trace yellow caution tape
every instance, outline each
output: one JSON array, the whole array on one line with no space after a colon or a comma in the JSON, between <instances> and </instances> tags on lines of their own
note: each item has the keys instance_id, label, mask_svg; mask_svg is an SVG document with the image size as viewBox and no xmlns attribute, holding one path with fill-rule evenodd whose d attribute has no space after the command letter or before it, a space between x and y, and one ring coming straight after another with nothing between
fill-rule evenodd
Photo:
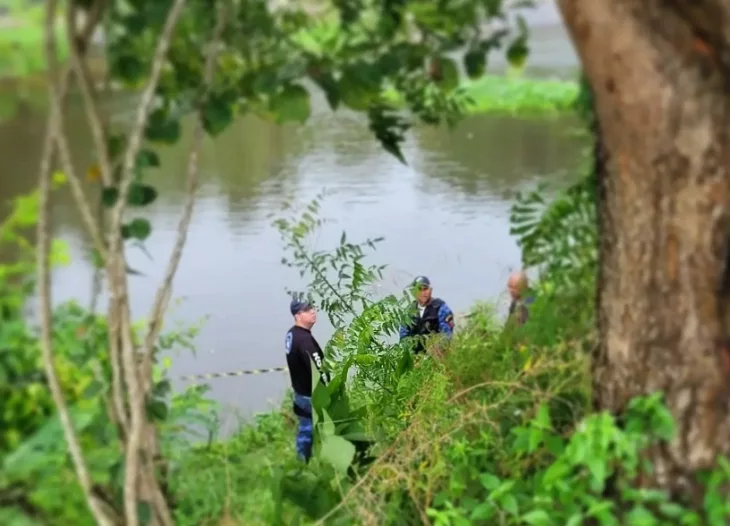
<instances>
[{"instance_id":1,"label":"yellow caution tape","mask_svg":"<svg viewBox=\"0 0 730 526\"><path fill-rule=\"evenodd\" d=\"M260 369L242 370L227 372L198 374L181 376L181 379L185 380L208 379L231 377L235 377L247 375L256 375L275 372L287 372L289 367L274 367L276 368Z\"/></svg>"}]
</instances>

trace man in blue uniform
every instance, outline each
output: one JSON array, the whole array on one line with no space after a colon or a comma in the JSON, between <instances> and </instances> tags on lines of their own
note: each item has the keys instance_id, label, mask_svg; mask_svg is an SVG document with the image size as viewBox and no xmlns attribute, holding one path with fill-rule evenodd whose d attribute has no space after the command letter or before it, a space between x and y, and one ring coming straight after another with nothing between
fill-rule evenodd
<instances>
[{"instance_id":1,"label":"man in blue uniform","mask_svg":"<svg viewBox=\"0 0 730 526\"><path fill-rule=\"evenodd\" d=\"M294 395L293 409L299 420L299 424L296 439L296 448L299 458L305 462L309 461L312 451L313 429L311 397L313 388L312 381L311 363L313 362L319 371L324 383L328 383L330 379L328 374L323 371L324 355L319 345L311 333L311 329L316 322L317 315L315 307L306 301L295 299L291 301L290 310L294 318L294 324L286 334L285 344L287 363Z\"/></svg>"},{"instance_id":2,"label":"man in blue uniform","mask_svg":"<svg viewBox=\"0 0 730 526\"><path fill-rule=\"evenodd\" d=\"M452 311L444 301L438 298L433 298L430 280L425 276L418 276L414 282L416 300L412 306L416 312L411 322L406 326L400 327L400 339L416 336L420 337L438 333L451 338L454 327L454 316ZM424 353L426 349L422 338L418 338L414 348L415 353Z\"/></svg>"}]
</instances>

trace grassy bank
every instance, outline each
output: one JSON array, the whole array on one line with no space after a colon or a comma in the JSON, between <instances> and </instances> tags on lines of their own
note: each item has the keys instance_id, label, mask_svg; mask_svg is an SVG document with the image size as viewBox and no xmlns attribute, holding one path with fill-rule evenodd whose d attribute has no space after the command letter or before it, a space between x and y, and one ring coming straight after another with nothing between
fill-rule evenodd
<instances>
[{"instance_id":1,"label":"grassy bank","mask_svg":"<svg viewBox=\"0 0 730 526\"><path fill-rule=\"evenodd\" d=\"M357 482L334 478L327 464L316 458L304 469L294 460L294 423L288 409L260 416L256 424L245 427L230 440L190 451L180 462L174 488L183 506L179 509L178 524L215 524L222 516L235 520L232 524L312 524L341 506L325 520L327 524L458 524L437 518L486 496L488 490L481 485L480 478L489 473L507 474L516 469L528 469L529 459L517 462L506 449L514 430L529 423L544 403L551 411L556 425L566 429L586 412L588 397L586 360L579 341L548 341L549 328L530 325L520 332L502 330L488 305L477 306L443 361L427 358L398 384L396 393L383 398L372 392L351 393L355 397L369 401L368 429L379 437L375 445L377 459ZM534 344L514 340L532 337ZM472 510L463 510L459 512L466 519ZM539 324L541 316L538 311L534 322Z\"/></svg>"},{"instance_id":2,"label":"grassy bank","mask_svg":"<svg viewBox=\"0 0 730 526\"><path fill-rule=\"evenodd\" d=\"M571 111L578 92L578 86L576 82L495 75L488 75L477 80L463 82L464 93L474 102L465 108L466 114L499 113L516 114L525 116L558 114ZM46 64L43 45L43 31L40 23L8 23L0 28L0 81L6 80L9 90L16 91L8 81L36 76L44 71ZM14 106L12 95L0 93L0 107L0 119L10 115ZM59 49L63 60L68 56L68 48L63 33L63 27L59 24L58 35ZM399 96L391 91L386 94L393 102L398 102ZM31 89L21 82L21 87Z\"/></svg>"},{"instance_id":3,"label":"grassy bank","mask_svg":"<svg viewBox=\"0 0 730 526\"><path fill-rule=\"evenodd\" d=\"M466 94L473 99L474 103L468 110L474 113L505 113L519 115L541 115L572 112L579 92L578 83L569 81L534 79L518 77L490 76L471 82L464 83Z\"/></svg>"},{"instance_id":4,"label":"grassy bank","mask_svg":"<svg viewBox=\"0 0 730 526\"><path fill-rule=\"evenodd\" d=\"M8 20L4 22L0 21L0 80L10 78L22 78L41 73L46 70L46 60L44 46L43 28L41 24L21 21L12 21ZM68 48L62 24L59 23L57 32L59 52L62 59L68 58Z\"/></svg>"}]
</instances>

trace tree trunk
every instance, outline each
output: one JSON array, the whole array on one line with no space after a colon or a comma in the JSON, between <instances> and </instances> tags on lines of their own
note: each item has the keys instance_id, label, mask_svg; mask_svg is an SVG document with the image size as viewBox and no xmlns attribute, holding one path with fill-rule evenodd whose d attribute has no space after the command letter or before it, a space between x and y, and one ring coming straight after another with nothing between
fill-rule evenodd
<instances>
[{"instance_id":1,"label":"tree trunk","mask_svg":"<svg viewBox=\"0 0 730 526\"><path fill-rule=\"evenodd\" d=\"M730 0L559 0L559 6L593 91L602 148L598 149L600 264L598 292L598 326L600 342L594 357L594 389L598 407L619 414L633 396L662 391L678 425L678 435L671 445L650 453L656 467L652 482L675 493L692 494L697 487L693 474L730 450L730 334L728 260L730 213L730 66Z\"/></svg>"}]
</instances>

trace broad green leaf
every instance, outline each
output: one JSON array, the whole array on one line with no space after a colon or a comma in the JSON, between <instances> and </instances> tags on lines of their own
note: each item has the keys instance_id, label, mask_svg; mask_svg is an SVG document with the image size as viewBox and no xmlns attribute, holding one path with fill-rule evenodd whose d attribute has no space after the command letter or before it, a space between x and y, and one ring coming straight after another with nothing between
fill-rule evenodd
<instances>
[{"instance_id":1,"label":"broad green leaf","mask_svg":"<svg viewBox=\"0 0 730 526\"><path fill-rule=\"evenodd\" d=\"M147 219L141 218L136 218L122 227L122 235L124 239L134 238L143 241L148 238L151 233L152 228L150 223Z\"/></svg>"},{"instance_id":2,"label":"broad green leaf","mask_svg":"<svg viewBox=\"0 0 730 526\"><path fill-rule=\"evenodd\" d=\"M96 248L93 248L91 252L92 265L96 268L99 269L104 268L105 264L104 260L99 252Z\"/></svg>"},{"instance_id":3,"label":"broad green leaf","mask_svg":"<svg viewBox=\"0 0 730 526\"><path fill-rule=\"evenodd\" d=\"M371 365L376 362L376 357L372 355L366 354L360 354L358 355L357 355L355 360L358 365L361 365L366 366Z\"/></svg>"},{"instance_id":4,"label":"broad green leaf","mask_svg":"<svg viewBox=\"0 0 730 526\"><path fill-rule=\"evenodd\" d=\"M478 49L476 50L471 50L466 53L463 60L465 69L468 77L471 79L476 79L481 77L484 75L486 68L486 54Z\"/></svg>"},{"instance_id":5,"label":"broad green leaf","mask_svg":"<svg viewBox=\"0 0 730 526\"><path fill-rule=\"evenodd\" d=\"M106 187L102 189L102 202L105 207L110 208L114 206L117 200L119 195L119 190L115 187Z\"/></svg>"},{"instance_id":6,"label":"broad green leaf","mask_svg":"<svg viewBox=\"0 0 730 526\"><path fill-rule=\"evenodd\" d=\"M148 502L144 501L138 501L137 504L137 518L139 522L140 526L145 526L149 525L152 519L152 507Z\"/></svg>"},{"instance_id":7,"label":"broad green leaf","mask_svg":"<svg viewBox=\"0 0 730 526\"><path fill-rule=\"evenodd\" d=\"M329 436L335 435L335 426L327 410L323 409L322 412L323 416L323 420L321 428L323 438Z\"/></svg>"},{"instance_id":8,"label":"broad green leaf","mask_svg":"<svg viewBox=\"0 0 730 526\"><path fill-rule=\"evenodd\" d=\"M525 514L521 517L521 521L528 524L536 526L547 526L553 523L552 522L547 512L543 510L534 510Z\"/></svg>"},{"instance_id":9,"label":"broad green leaf","mask_svg":"<svg viewBox=\"0 0 730 526\"><path fill-rule=\"evenodd\" d=\"M403 376L407 372L413 369L414 364L413 360L413 356L410 350L406 349L403 352L399 360L397 368L396 373L398 377Z\"/></svg>"},{"instance_id":10,"label":"broad green leaf","mask_svg":"<svg viewBox=\"0 0 730 526\"><path fill-rule=\"evenodd\" d=\"M146 65L136 56L132 53L117 56L111 60L110 69L110 73L112 77L123 82L128 85L135 85L144 79L148 72Z\"/></svg>"},{"instance_id":11,"label":"broad green leaf","mask_svg":"<svg viewBox=\"0 0 730 526\"><path fill-rule=\"evenodd\" d=\"M311 104L309 94L305 88L297 84L291 84L286 86L270 98L270 109L274 114L277 122L282 123L290 121L304 123L309 117L311 113Z\"/></svg>"},{"instance_id":12,"label":"broad green leaf","mask_svg":"<svg viewBox=\"0 0 730 526\"><path fill-rule=\"evenodd\" d=\"M153 112L149 117L145 131L145 136L148 140L165 144L173 144L177 142L181 135L181 128L179 120L171 118L163 110L159 109Z\"/></svg>"},{"instance_id":13,"label":"broad green leaf","mask_svg":"<svg viewBox=\"0 0 730 526\"><path fill-rule=\"evenodd\" d=\"M339 81L339 93L343 104L348 107L354 110L361 111L367 110L370 105L378 100L381 92L380 78L378 70L370 64L364 63L358 63L345 68Z\"/></svg>"},{"instance_id":14,"label":"broad green leaf","mask_svg":"<svg viewBox=\"0 0 730 526\"><path fill-rule=\"evenodd\" d=\"M361 421L355 421L345 427L342 432L340 436L347 439L351 441L369 442L374 440L366 431Z\"/></svg>"},{"instance_id":15,"label":"broad green leaf","mask_svg":"<svg viewBox=\"0 0 730 526\"><path fill-rule=\"evenodd\" d=\"M481 483L487 490L492 491L499 487L501 483L500 479L494 475L487 473L483 473L479 478Z\"/></svg>"},{"instance_id":16,"label":"broad green leaf","mask_svg":"<svg viewBox=\"0 0 730 526\"><path fill-rule=\"evenodd\" d=\"M167 404L163 401L159 400L155 400L147 404L147 408L148 414L150 418L155 420L162 421L166 420L168 415L168 408Z\"/></svg>"},{"instance_id":17,"label":"broad green leaf","mask_svg":"<svg viewBox=\"0 0 730 526\"><path fill-rule=\"evenodd\" d=\"M332 435L323 437L321 451L320 455L325 461L329 463L339 472L345 474L352 461L356 452L356 448L352 443L340 436Z\"/></svg>"},{"instance_id":18,"label":"broad green leaf","mask_svg":"<svg viewBox=\"0 0 730 526\"><path fill-rule=\"evenodd\" d=\"M470 516L471 519L477 521L483 521L489 519L494 515L495 511L495 505L489 501L485 501L480 504L473 509Z\"/></svg>"},{"instance_id":19,"label":"broad green leaf","mask_svg":"<svg viewBox=\"0 0 730 526\"><path fill-rule=\"evenodd\" d=\"M515 39L510 45L507 50L507 59L511 66L518 69L523 68L529 53L529 46L528 48L526 37L521 36Z\"/></svg>"},{"instance_id":20,"label":"broad green leaf","mask_svg":"<svg viewBox=\"0 0 730 526\"><path fill-rule=\"evenodd\" d=\"M136 167L139 169L143 169L153 167L159 167L161 164L159 157L155 151L147 149L143 149L138 152L136 163Z\"/></svg>"},{"instance_id":21,"label":"broad green leaf","mask_svg":"<svg viewBox=\"0 0 730 526\"><path fill-rule=\"evenodd\" d=\"M627 520L627 524L634 526L652 526L660 524L660 523L651 511L642 505L637 505L628 513Z\"/></svg>"},{"instance_id":22,"label":"broad green leaf","mask_svg":"<svg viewBox=\"0 0 730 526\"><path fill-rule=\"evenodd\" d=\"M133 183L130 187L127 202L130 206L143 207L141 206L146 206L154 202L158 196L157 190L152 186L139 183Z\"/></svg>"},{"instance_id":23,"label":"broad green leaf","mask_svg":"<svg viewBox=\"0 0 730 526\"><path fill-rule=\"evenodd\" d=\"M57 461L62 464L66 454L66 446L62 429L59 420L55 414L47 420L45 424L4 459L3 468L3 473L8 477L21 479L26 478L33 472L41 473L48 469L53 470L57 468ZM86 409L79 407L72 407L69 412L76 432L81 433L91 425L94 417L93 413Z\"/></svg>"},{"instance_id":24,"label":"broad green leaf","mask_svg":"<svg viewBox=\"0 0 730 526\"><path fill-rule=\"evenodd\" d=\"M206 132L212 136L216 136L231 124L234 116L233 105L228 97L216 94L212 94L205 103L202 110L202 114L203 124Z\"/></svg>"},{"instance_id":25,"label":"broad green leaf","mask_svg":"<svg viewBox=\"0 0 730 526\"><path fill-rule=\"evenodd\" d=\"M519 511L518 503L516 498L513 494L509 493L503 496L500 500L501 507L506 511L512 515L518 515Z\"/></svg>"}]
</instances>

